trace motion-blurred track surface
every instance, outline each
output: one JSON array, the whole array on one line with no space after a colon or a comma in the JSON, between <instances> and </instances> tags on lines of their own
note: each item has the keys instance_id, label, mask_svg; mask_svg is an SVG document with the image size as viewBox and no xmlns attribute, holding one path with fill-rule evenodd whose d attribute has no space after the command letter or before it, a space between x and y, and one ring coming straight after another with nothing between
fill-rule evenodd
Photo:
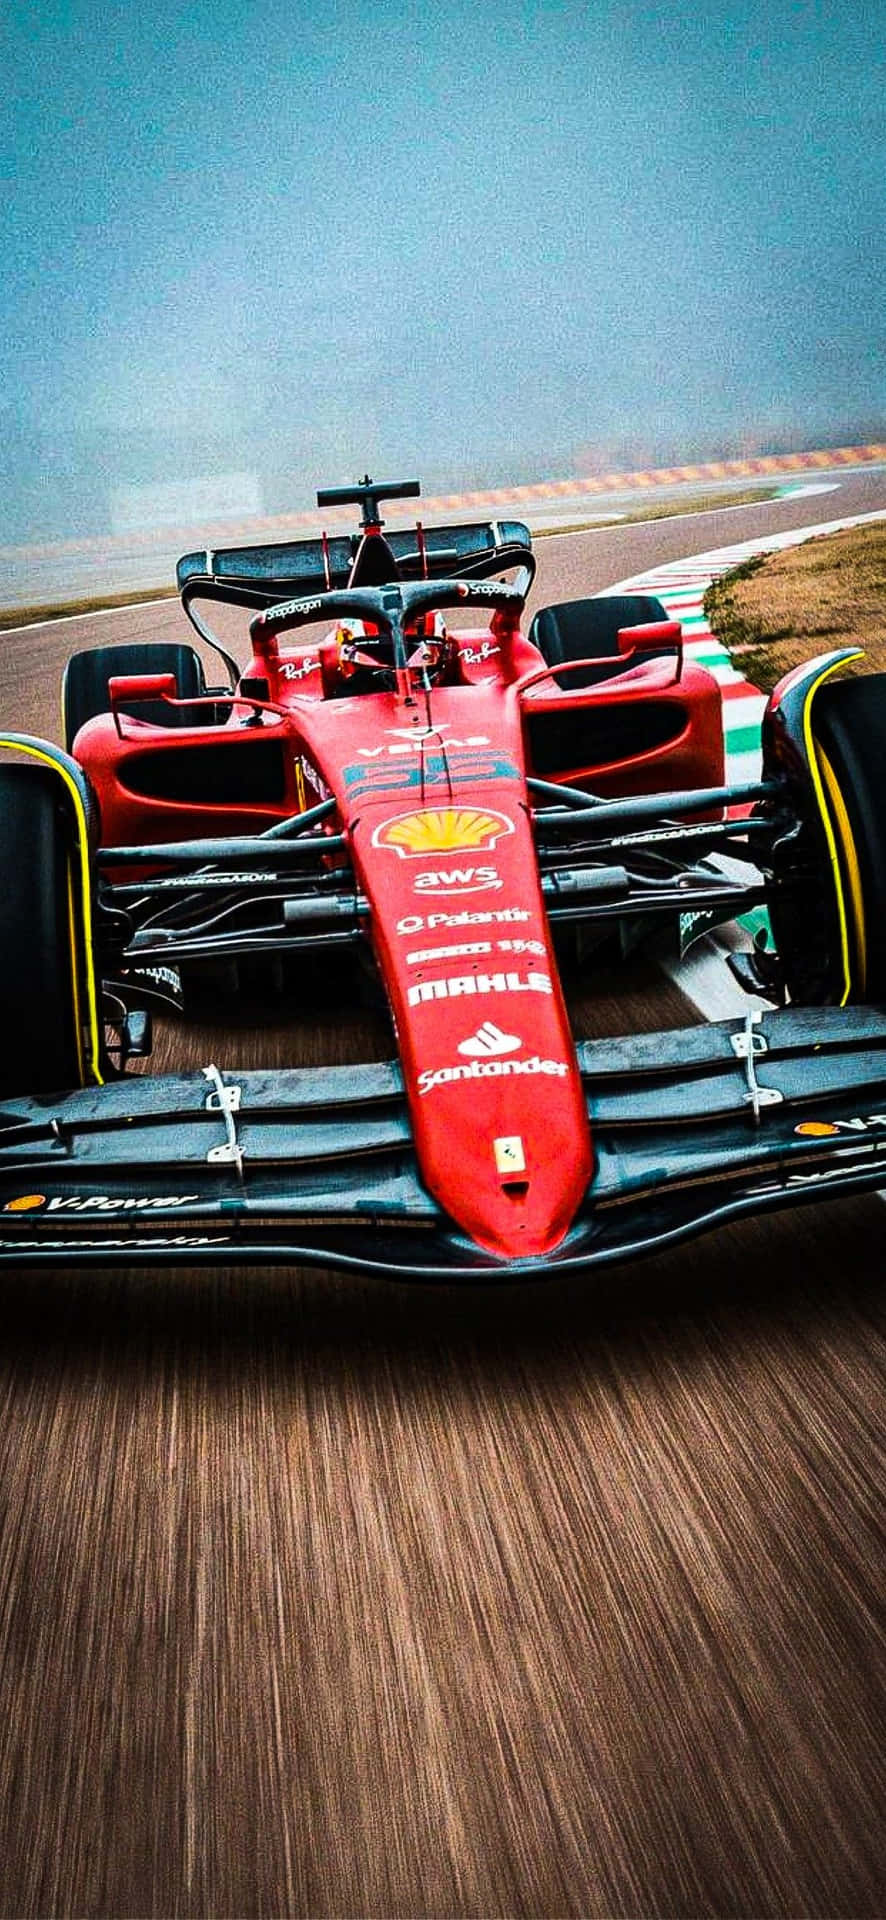
<instances>
[{"instance_id":1,"label":"motion-blurred track surface","mask_svg":"<svg viewBox=\"0 0 886 1920\"><path fill-rule=\"evenodd\" d=\"M880 1914L886 1901L882 1815L884 1322L881 1202L813 1208L729 1232L606 1280L525 1289L411 1292L317 1274L25 1274L8 1277L0 1373L0 1905L5 1915ZM163 1030L158 1066L386 1058L392 1042L380 1017L324 1011L217 1013L197 1028ZM542 542L538 602L594 589L667 557L759 531L758 511L713 518ZM7 723L57 735L57 679L72 647L179 627L166 607L4 636ZM573 1009L581 1034L680 1024L697 1016L645 962L621 985L607 972ZM885 504L882 496L800 501L809 521Z\"/></svg>"}]
</instances>

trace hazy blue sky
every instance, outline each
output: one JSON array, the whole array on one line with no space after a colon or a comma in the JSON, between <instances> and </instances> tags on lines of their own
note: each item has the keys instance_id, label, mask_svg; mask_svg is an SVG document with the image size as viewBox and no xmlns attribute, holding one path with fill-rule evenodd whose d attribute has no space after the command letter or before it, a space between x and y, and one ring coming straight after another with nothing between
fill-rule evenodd
<instances>
[{"instance_id":1,"label":"hazy blue sky","mask_svg":"<svg viewBox=\"0 0 886 1920\"><path fill-rule=\"evenodd\" d=\"M791 426L810 443L886 413L884 186L886 179L886 0L700 0L689 17L643 0L427 4L403 0L191 4L11 3L2 34L6 188L0 210L4 476L14 530L105 522L108 489L231 467L257 472L269 507L302 500L313 483L351 477L358 467L412 469L431 479L568 471L579 450L684 450Z\"/></svg>"}]
</instances>

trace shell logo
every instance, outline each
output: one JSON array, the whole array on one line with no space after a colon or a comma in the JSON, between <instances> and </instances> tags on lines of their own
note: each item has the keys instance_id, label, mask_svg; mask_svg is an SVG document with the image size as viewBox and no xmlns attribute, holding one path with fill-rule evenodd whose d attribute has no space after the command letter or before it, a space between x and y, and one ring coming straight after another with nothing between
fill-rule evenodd
<instances>
[{"instance_id":1,"label":"shell logo","mask_svg":"<svg viewBox=\"0 0 886 1920\"><path fill-rule=\"evenodd\" d=\"M802 1123L796 1126L794 1130L796 1135L815 1138L832 1137L838 1134L839 1128L831 1123L811 1121Z\"/></svg>"},{"instance_id":2,"label":"shell logo","mask_svg":"<svg viewBox=\"0 0 886 1920\"><path fill-rule=\"evenodd\" d=\"M401 859L431 854L493 849L498 840L514 832L513 822L500 812L488 809L450 807L437 809L423 809L396 816L377 827L373 835L373 846L394 849Z\"/></svg>"},{"instance_id":3,"label":"shell logo","mask_svg":"<svg viewBox=\"0 0 886 1920\"><path fill-rule=\"evenodd\" d=\"M16 1197L4 1204L3 1212L26 1212L43 1207L46 1203L46 1196L39 1194L30 1194Z\"/></svg>"}]
</instances>

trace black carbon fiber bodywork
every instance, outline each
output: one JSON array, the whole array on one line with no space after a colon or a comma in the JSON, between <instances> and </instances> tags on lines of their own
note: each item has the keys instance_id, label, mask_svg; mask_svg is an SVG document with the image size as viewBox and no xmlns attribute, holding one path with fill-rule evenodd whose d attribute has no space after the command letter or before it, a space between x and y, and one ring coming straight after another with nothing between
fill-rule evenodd
<instances>
[{"instance_id":1,"label":"black carbon fiber bodywork","mask_svg":"<svg viewBox=\"0 0 886 1920\"><path fill-rule=\"evenodd\" d=\"M0 1263L155 1264L320 1264L401 1280L478 1282L552 1277L654 1252L736 1217L886 1183L886 1009L792 1009L688 1030L580 1044L577 1050L595 1145L595 1171L583 1205L562 1245L542 1260L502 1261L484 1253L455 1230L420 1181L400 1069L396 1064L307 1070L124 1078L102 1089L6 1102L0 1116Z\"/></svg>"}]
</instances>

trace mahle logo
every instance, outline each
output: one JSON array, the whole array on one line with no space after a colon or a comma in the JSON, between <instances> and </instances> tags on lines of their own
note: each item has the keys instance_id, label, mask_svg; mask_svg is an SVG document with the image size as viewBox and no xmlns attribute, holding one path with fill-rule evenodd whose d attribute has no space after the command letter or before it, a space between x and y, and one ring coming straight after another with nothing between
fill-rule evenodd
<instances>
[{"instance_id":1,"label":"mahle logo","mask_svg":"<svg viewBox=\"0 0 886 1920\"><path fill-rule=\"evenodd\" d=\"M429 853L492 850L499 840L514 832L513 821L496 810L467 807L447 807L417 810L395 816L378 826L373 835L373 846L395 850L400 858L426 857Z\"/></svg>"},{"instance_id":2,"label":"mahle logo","mask_svg":"<svg viewBox=\"0 0 886 1920\"><path fill-rule=\"evenodd\" d=\"M524 981L516 971L498 971L491 973L479 973L420 981L408 987L407 998L410 1008L434 1001L479 995L534 993L551 996L553 992L552 981L547 974L532 970Z\"/></svg>"}]
</instances>

